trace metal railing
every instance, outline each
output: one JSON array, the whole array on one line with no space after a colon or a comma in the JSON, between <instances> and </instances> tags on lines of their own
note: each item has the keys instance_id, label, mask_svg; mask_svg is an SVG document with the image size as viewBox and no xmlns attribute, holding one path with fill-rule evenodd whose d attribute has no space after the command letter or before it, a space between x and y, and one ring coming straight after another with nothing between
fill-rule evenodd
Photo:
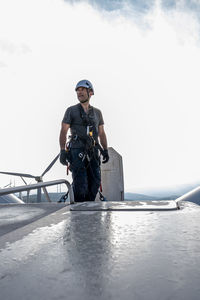
<instances>
[{"instance_id":1,"label":"metal railing","mask_svg":"<svg viewBox=\"0 0 200 300\"><path fill-rule=\"evenodd\" d=\"M74 202L74 197L73 190L70 183L66 180L64 179L60 179L58 180L51 181L45 182L40 182L36 184L26 185L16 187L6 188L4 189L0 189L0 196L6 195L9 194L21 192L25 191L29 191L35 189L51 186L61 184L65 184L67 187L69 192L69 196L70 204L73 204Z\"/></svg>"}]
</instances>

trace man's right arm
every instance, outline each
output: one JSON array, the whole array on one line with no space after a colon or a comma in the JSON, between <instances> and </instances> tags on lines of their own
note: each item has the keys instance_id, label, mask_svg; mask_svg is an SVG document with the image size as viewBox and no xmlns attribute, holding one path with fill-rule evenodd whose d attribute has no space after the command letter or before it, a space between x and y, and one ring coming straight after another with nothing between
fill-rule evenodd
<instances>
[{"instance_id":1,"label":"man's right arm","mask_svg":"<svg viewBox=\"0 0 200 300\"><path fill-rule=\"evenodd\" d=\"M64 123L62 122L61 128L59 141L60 143L60 148L61 150L65 150L66 146L67 136L68 131L70 127L70 124Z\"/></svg>"}]
</instances>

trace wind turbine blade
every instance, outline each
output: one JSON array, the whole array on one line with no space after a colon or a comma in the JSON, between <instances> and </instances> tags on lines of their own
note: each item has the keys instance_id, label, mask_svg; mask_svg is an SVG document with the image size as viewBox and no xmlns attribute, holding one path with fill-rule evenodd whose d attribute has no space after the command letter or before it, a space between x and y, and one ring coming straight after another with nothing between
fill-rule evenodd
<instances>
[{"instance_id":1,"label":"wind turbine blade","mask_svg":"<svg viewBox=\"0 0 200 300\"><path fill-rule=\"evenodd\" d=\"M19 173L9 172L0 172L2 174L10 175L17 176L23 177L21 176L30 178L34 178L36 177L30 174Z\"/></svg>"},{"instance_id":2,"label":"wind turbine blade","mask_svg":"<svg viewBox=\"0 0 200 300\"><path fill-rule=\"evenodd\" d=\"M60 154L58 154L46 169L42 174L41 177L43 177L52 167L55 163L59 157Z\"/></svg>"}]
</instances>

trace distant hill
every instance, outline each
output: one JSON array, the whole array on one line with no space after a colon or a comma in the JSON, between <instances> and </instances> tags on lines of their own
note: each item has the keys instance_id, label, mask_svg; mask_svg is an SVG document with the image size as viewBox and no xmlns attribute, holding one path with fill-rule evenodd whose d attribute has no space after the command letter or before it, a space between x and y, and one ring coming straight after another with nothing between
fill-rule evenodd
<instances>
[{"instance_id":1,"label":"distant hill","mask_svg":"<svg viewBox=\"0 0 200 300\"><path fill-rule=\"evenodd\" d=\"M133 190L129 190L129 192L124 194L132 194L135 200L135 196L133 195L144 195L148 197L151 197L156 198L160 200L175 199L190 191L199 186L199 182L196 183L190 184L181 184L172 186L156 187L144 188L146 187L141 188L137 188Z\"/></svg>"},{"instance_id":2,"label":"distant hill","mask_svg":"<svg viewBox=\"0 0 200 300\"><path fill-rule=\"evenodd\" d=\"M189 191L190 191L200 185L198 184L200 183L195 183L193 184L188 184L178 185L166 187L159 187L145 188L135 189L134 192L125 192L124 195L124 199L127 200L138 201L145 200L143 201L154 200L172 200L176 199ZM65 195L65 193L49 193L50 198L52 202L56 202L60 199L62 195ZM35 193L34 195L30 195L29 199L29 203L33 203L37 202L37 196ZM44 195L43 193L42 195L42 202L47 202L47 200ZM26 196L23 196L23 201L26 202Z\"/></svg>"},{"instance_id":3,"label":"distant hill","mask_svg":"<svg viewBox=\"0 0 200 300\"><path fill-rule=\"evenodd\" d=\"M139 200L139 201L144 200L157 200L157 198L155 197L150 196L142 194L132 193L125 193L124 195L124 199L127 200L132 200L136 201Z\"/></svg>"},{"instance_id":4,"label":"distant hill","mask_svg":"<svg viewBox=\"0 0 200 300\"><path fill-rule=\"evenodd\" d=\"M136 201L140 201L145 200L143 201L154 200L174 200L178 198L180 196L178 195L170 195L165 197L159 196L161 197L154 196L150 196L142 194L132 193L125 193L124 198L126 198L124 199L129 201L131 200Z\"/></svg>"}]
</instances>

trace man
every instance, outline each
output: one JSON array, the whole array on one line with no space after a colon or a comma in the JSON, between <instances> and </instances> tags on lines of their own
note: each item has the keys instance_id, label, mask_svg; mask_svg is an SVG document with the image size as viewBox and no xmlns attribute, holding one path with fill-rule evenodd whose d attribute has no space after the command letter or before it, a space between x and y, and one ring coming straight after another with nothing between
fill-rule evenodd
<instances>
[{"instance_id":1,"label":"man","mask_svg":"<svg viewBox=\"0 0 200 300\"><path fill-rule=\"evenodd\" d=\"M61 150L60 155L60 162L66 166L68 161L72 172L74 196L76 202L90 201L94 201L101 182L99 149L103 157L103 163L108 162L109 158L107 147L107 140L104 128L104 123L101 111L98 109L90 105L90 99L93 94L94 96L94 90L90 81L86 80L82 80L77 83L75 90L80 103L67 108L62 123L60 134L60 146ZM71 133L71 137L70 142L66 144L67 134L70 127Z\"/></svg>"}]
</instances>

